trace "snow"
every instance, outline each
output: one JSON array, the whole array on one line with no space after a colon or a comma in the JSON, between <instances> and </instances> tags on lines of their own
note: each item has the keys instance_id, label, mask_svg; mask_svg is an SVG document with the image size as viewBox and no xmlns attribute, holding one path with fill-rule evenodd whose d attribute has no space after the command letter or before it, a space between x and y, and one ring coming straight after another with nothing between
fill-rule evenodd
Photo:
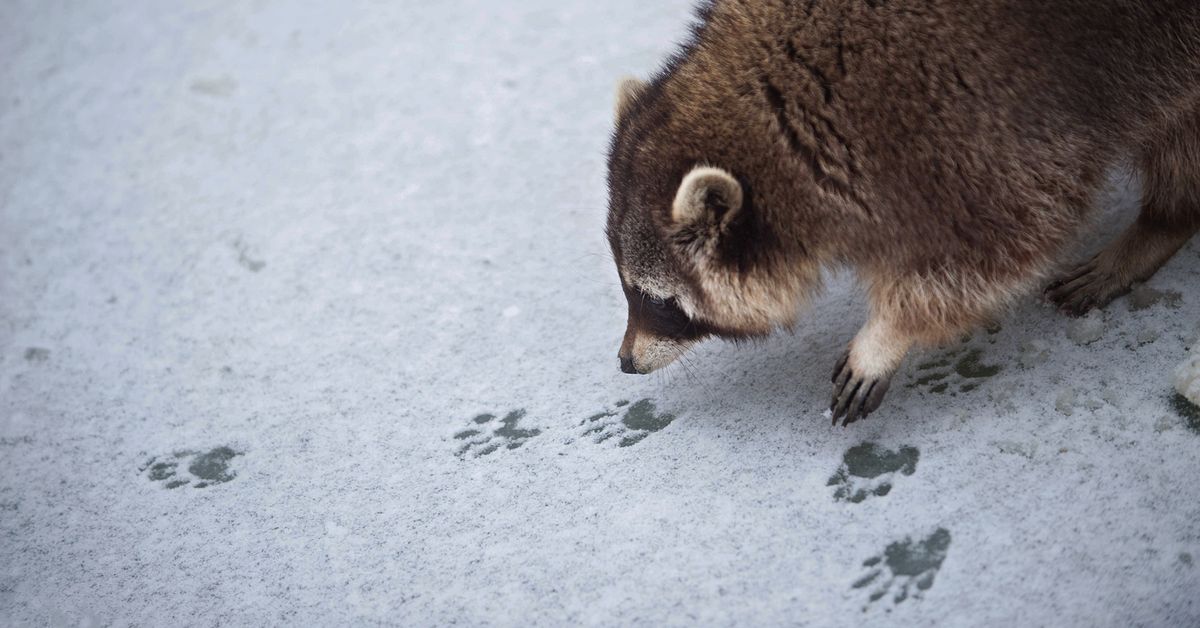
<instances>
[{"instance_id":1,"label":"snow","mask_svg":"<svg viewBox=\"0 0 1200 628\"><path fill-rule=\"evenodd\" d=\"M1068 334L1070 339L1079 345L1087 345L1095 342L1099 340L1103 337L1106 327L1102 312L1093 310L1071 324Z\"/></svg>"},{"instance_id":2,"label":"snow","mask_svg":"<svg viewBox=\"0 0 1200 628\"><path fill-rule=\"evenodd\" d=\"M750 347L708 342L663 374L639 378L617 372L625 308L604 240L604 159L616 78L650 72L687 31L688 1L367 3L85 2L68 5L20 0L6 3L0 29L0 365L0 625L729 625L1195 625L1200 623L1200 422L1175 396L1171 376L1198 332L1200 242L1187 245L1140 293L1108 307L1097 338L1078 344L1072 322L1031 297L962 345L911 355L878 413L845 429L828 425L829 370L864 318L864 301L848 276L836 275L797 331ZM1133 217L1137 184L1117 176L1077 260ZM912 465L872 477L869 468L912 450ZM1069 414L1055 409L1070 390Z\"/></svg>"},{"instance_id":3,"label":"snow","mask_svg":"<svg viewBox=\"0 0 1200 628\"><path fill-rule=\"evenodd\" d=\"M1175 374L1175 390L1193 404L1200 405L1200 353L1193 349L1190 357L1177 367Z\"/></svg>"}]
</instances>

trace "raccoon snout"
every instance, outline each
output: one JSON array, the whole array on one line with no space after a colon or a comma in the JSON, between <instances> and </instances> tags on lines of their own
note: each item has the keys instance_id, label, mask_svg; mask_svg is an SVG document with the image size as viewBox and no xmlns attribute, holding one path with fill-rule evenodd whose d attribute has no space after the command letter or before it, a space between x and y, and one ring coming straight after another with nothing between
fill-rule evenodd
<instances>
[{"instance_id":1,"label":"raccoon snout","mask_svg":"<svg viewBox=\"0 0 1200 628\"><path fill-rule=\"evenodd\" d=\"M631 351L622 351L618 353L621 372L628 374L648 374L658 370L672 363L686 347L674 341L660 339L652 342L646 347L636 348Z\"/></svg>"},{"instance_id":2,"label":"raccoon snout","mask_svg":"<svg viewBox=\"0 0 1200 628\"><path fill-rule=\"evenodd\" d=\"M632 356L627 356L619 355L620 369L623 373L630 374L637 374L638 372L635 367Z\"/></svg>"}]
</instances>

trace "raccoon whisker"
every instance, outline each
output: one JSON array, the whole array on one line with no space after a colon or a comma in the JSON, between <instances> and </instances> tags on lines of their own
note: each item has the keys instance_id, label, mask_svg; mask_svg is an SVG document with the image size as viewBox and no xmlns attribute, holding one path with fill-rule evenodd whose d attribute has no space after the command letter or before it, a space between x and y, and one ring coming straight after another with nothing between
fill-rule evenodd
<instances>
[{"instance_id":1,"label":"raccoon whisker","mask_svg":"<svg viewBox=\"0 0 1200 628\"><path fill-rule=\"evenodd\" d=\"M698 379L692 368L686 365L681 363L681 371L684 375L688 383L693 385L698 383Z\"/></svg>"},{"instance_id":2,"label":"raccoon whisker","mask_svg":"<svg viewBox=\"0 0 1200 628\"><path fill-rule=\"evenodd\" d=\"M674 359L680 366L691 383L698 383L699 379L695 372L695 368L691 361L691 357L686 348L679 348L674 350Z\"/></svg>"},{"instance_id":3,"label":"raccoon whisker","mask_svg":"<svg viewBox=\"0 0 1200 628\"><path fill-rule=\"evenodd\" d=\"M723 377L721 378L727 378L728 372L725 367L719 364L713 365L713 369L717 372ZM686 360L686 364L692 366L692 355L688 354L684 359Z\"/></svg>"},{"instance_id":4,"label":"raccoon whisker","mask_svg":"<svg viewBox=\"0 0 1200 628\"><path fill-rule=\"evenodd\" d=\"M655 372L658 380L657 385L661 388L671 387L671 373L672 369L661 369Z\"/></svg>"},{"instance_id":5,"label":"raccoon whisker","mask_svg":"<svg viewBox=\"0 0 1200 628\"><path fill-rule=\"evenodd\" d=\"M683 373L683 375L686 379L686 381L691 381L690 372L681 363L677 369L670 369L671 373L667 373L668 383L666 384L672 386L678 383L679 373Z\"/></svg>"},{"instance_id":6,"label":"raccoon whisker","mask_svg":"<svg viewBox=\"0 0 1200 628\"><path fill-rule=\"evenodd\" d=\"M684 372L688 375L690 383L699 383L699 378L696 367L691 363L690 358L682 358L681 364L684 368Z\"/></svg>"},{"instance_id":7,"label":"raccoon whisker","mask_svg":"<svg viewBox=\"0 0 1200 628\"><path fill-rule=\"evenodd\" d=\"M593 285L600 285L609 287L620 288L620 284L616 282L612 282L611 279L606 279L595 277L591 277L587 277L587 282Z\"/></svg>"},{"instance_id":8,"label":"raccoon whisker","mask_svg":"<svg viewBox=\"0 0 1200 628\"><path fill-rule=\"evenodd\" d=\"M589 258L599 258L612 260L612 256L611 252L587 252L589 253L584 253L574 259L577 261Z\"/></svg>"}]
</instances>

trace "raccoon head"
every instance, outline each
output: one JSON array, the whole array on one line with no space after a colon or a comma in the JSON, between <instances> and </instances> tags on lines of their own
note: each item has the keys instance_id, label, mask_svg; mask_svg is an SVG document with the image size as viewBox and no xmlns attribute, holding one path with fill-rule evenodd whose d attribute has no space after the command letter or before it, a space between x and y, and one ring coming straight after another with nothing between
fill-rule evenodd
<instances>
[{"instance_id":1,"label":"raccoon head","mask_svg":"<svg viewBox=\"0 0 1200 628\"><path fill-rule=\"evenodd\" d=\"M658 86L626 80L618 88L617 127L609 158L609 210L607 234L628 306L628 326L618 355L622 372L646 374L673 362L693 344L709 336L737 339L765 335L778 326L789 326L795 318L798 298L816 277L799 277L796 272L783 272L782 249L762 207L757 207L749 172L739 172L737 162L717 148L707 151L701 138L713 135L706 129L688 127L701 121L684 119L670 105Z\"/></svg>"}]
</instances>

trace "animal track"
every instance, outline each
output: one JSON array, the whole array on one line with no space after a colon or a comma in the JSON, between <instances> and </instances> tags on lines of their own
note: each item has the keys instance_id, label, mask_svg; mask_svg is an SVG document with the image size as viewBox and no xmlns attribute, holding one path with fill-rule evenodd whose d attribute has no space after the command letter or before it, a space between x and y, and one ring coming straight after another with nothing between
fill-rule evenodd
<instances>
[{"instance_id":1,"label":"animal track","mask_svg":"<svg viewBox=\"0 0 1200 628\"><path fill-rule=\"evenodd\" d=\"M881 554L864 561L863 566L871 570L852 584L853 589L862 589L875 584L864 610L893 591L892 604L899 604L911 597L918 599L933 586L935 578L947 554L951 539L950 531L940 527L928 537L918 541L909 538L889 544Z\"/></svg>"},{"instance_id":2,"label":"animal track","mask_svg":"<svg viewBox=\"0 0 1200 628\"><path fill-rule=\"evenodd\" d=\"M842 466L828 481L827 486L835 486L834 499L838 501L848 501L852 503L860 503L871 496L884 496L890 493L895 474L914 475L920 452L914 447L902 447L897 451L889 450L868 442L851 448L844 453Z\"/></svg>"},{"instance_id":3,"label":"animal track","mask_svg":"<svg viewBox=\"0 0 1200 628\"><path fill-rule=\"evenodd\" d=\"M205 453L189 450L179 451L167 456L153 457L140 468L138 472L145 473L150 481L162 483L165 488L170 489L191 485L195 488L203 488L232 481L238 475L229 468L230 460L242 454L222 445Z\"/></svg>"},{"instance_id":4,"label":"animal track","mask_svg":"<svg viewBox=\"0 0 1200 628\"><path fill-rule=\"evenodd\" d=\"M908 384L908 388L927 387L930 393L944 394L953 386L958 389L950 394L971 392L977 388L987 379L994 377L1003 370L1002 366L985 364L982 360L984 350L967 346L962 346L917 365L918 377L912 383Z\"/></svg>"},{"instance_id":5,"label":"animal track","mask_svg":"<svg viewBox=\"0 0 1200 628\"><path fill-rule=\"evenodd\" d=\"M518 422L527 414L524 409L511 411L497 423L495 414L481 414L472 419L473 426L454 435L455 440L464 441L456 454L461 458L471 457L475 458L491 454L503 448L516 449L522 446L530 439L541 433L539 429L526 429L518 427Z\"/></svg>"},{"instance_id":6,"label":"animal track","mask_svg":"<svg viewBox=\"0 0 1200 628\"><path fill-rule=\"evenodd\" d=\"M630 405L628 401L621 401L615 404L616 410L601 412L584 419L579 426L586 426L582 436L592 438L593 442L600 443L616 438L619 447L628 447L636 444L651 434L663 430L675 420L676 416L665 413L657 414L655 405L650 399L643 399ZM620 414L620 409L628 406L620 420L612 420Z\"/></svg>"}]
</instances>

